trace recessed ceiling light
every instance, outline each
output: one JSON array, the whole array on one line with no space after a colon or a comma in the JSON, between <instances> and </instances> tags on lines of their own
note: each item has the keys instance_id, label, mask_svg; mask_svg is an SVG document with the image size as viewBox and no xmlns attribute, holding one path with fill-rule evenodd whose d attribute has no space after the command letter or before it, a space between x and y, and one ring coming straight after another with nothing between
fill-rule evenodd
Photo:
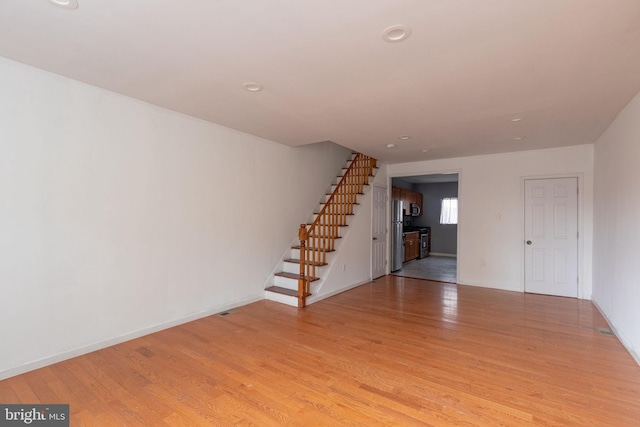
<instances>
[{"instance_id":1,"label":"recessed ceiling light","mask_svg":"<svg viewBox=\"0 0 640 427\"><path fill-rule=\"evenodd\" d=\"M509 120L512 122L518 122L522 120L522 117L513 117Z\"/></svg>"},{"instance_id":2,"label":"recessed ceiling light","mask_svg":"<svg viewBox=\"0 0 640 427\"><path fill-rule=\"evenodd\" d=\"M516 141L520 141L526 138L524 137L526 136L516 136L518 137L514 137L513 140Z\"/></svg>"},{"instance_id":3,"label":"recessed ceiling light","mask_svg":"<svg viewBox=\"0 0 640 427\"><path fill-rule=\"evenodd\" d=\"M428 152L431 150L427 149L420 150L424 153Z\"/></svg>"},{"instance_id":4,"label":"recessed ceiling light","mask_svg":"<svg viewBox=\"0 0 640 427\"><path fill-rule=\"evenodd\" d=\"M49 0L51 3L62 8L69 9L75 9L79 6L77 0Z\"/></svg>"},{"instance_id":5,"label":"recessed ceiling light","mask_svg":"<svg viewBox=\"0 0 640 427\"><path fill-rule=\"evenodd\" d=\"M253 82L247 82L243 83L243 88L248 91L253 92L258 92L263 90L263 86L260 84Z\"/></svg>"},{"instance_id":6,"label":"recessed ceiling light","mask_svg":"<svg viewBox=\"0 0 640 427\"><path fill-rule=\"evenodd\" d=\"M387 146L385 147L390 148L394 148L395 146L395 144L390 143L385 145Z\"/></svg>"},{"instance_id":7,"label":"recessed ceiling light","mask_svg":"<svg viewBox=\"0 0 640 427\"><path fill-rule=\"evenodd\" d=\"M404 136L400 136L399 139L402 140L406 140L410 139L410 136L406 135L402 135Z\"/></svg>"},{"instance_id":8,"label":"recessed ceiling light","mask_svg":"<svg viewBox=\"0 0 640 427\"><path fill-rule=\"evenodd\" d=\"M403 25L394 25L386 28L382 33L382 37L384 41L391 42L398 42L402 41L406 39L410 36L412 32L409 26Z\"/></svg>"}]
</instances>

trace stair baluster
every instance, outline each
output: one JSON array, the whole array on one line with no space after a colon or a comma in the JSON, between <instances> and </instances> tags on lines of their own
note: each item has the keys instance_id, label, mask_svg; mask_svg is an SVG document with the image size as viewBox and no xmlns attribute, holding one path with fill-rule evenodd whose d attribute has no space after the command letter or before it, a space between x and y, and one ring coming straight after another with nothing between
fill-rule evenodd
<instances>
[{"instance_id":1,"label":"stair baluster","mask_svg":"<svg viewBox=\"0 0 640 427\"><path fill-rule=\"evenodd\" d=\"M300 251L300 276L298 280L298 307L301 308L305 307L306 303L306 297L308 293L307 287L309 282L306 280L305 275L306 269L302 268L306 263L306 243L308 239L308 234L305 224L301 224L299 229Z\"/></svg>"}]
</instances>

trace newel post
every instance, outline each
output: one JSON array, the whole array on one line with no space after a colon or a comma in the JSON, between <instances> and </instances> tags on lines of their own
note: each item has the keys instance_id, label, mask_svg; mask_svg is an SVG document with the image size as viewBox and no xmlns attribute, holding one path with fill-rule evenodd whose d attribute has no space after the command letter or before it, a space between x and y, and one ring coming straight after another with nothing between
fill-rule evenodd
<instances>
[{"instance_id":1,"label":"newel post","mask_svg":"<svg viewBox=\"0 0 640 427\"><path fill-rule=\"evenodd\" d=\"M306 228L306 224L301 224L299 229L300 251L300 273L298 281L298 307L303 309L306 305L307 287L305 275L306 261L306 243L308 239L308 233Z\"/></svg>"}]
</instances>

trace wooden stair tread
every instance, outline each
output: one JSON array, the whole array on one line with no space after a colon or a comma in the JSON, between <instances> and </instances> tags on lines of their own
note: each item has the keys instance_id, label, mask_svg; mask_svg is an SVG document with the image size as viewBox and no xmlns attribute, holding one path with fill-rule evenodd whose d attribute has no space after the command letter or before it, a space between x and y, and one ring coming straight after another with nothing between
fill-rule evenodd
<instances>
[{"instance_id":1,"label":"wooden stair tread","mask_svg":"<svg viewBox=\"0 0 640 427\"><path fill-rule=\"evenodd\" d=\"M276 286L271 286L267 288L264 290L268 291L286 295L290 296L297 297L297 291L295 290L290 289Z\"/></svg>"},{"instance_id":2,"label":"wooden stair tread","mask_svg":"<svg viewBox=\"0 0 640 427\"><path fill-rule=\"evenodd\" d=\"M297 290L294 290L277 286L271 286L267 288L264 290L268 291L285 295L294 297L298 298L298 294ZM308 294L305 296L309 296L312 294Z\"/></svg>"},{"instance_id":3,"label":"wooden stair tread","mask_svg":"<svg viewBox=\"0 0 640 427\"><path fill-rule=\"evenodd\" d=\"M280 273L276 273L275 276L283 277L292 279L297 280L299 279L299 275L298 273L278 272ZM309 280L310 282L315 281L320 279L317 277L313 277L309 278Z\"/></svg>"},{"instance_id":4,"label":"wooden stair tread","mask_svg":"<svg viewBox=\"0 0 640 427\"><path fill-rule=\"evenodd\" d=\"M356 202L352 203L349 204L353 205L360 205L360 203ZM318 204L323 205L327 204L325 203L327 202L321 202Z\"/></svg>"},{"instance_id":5,"label":"wooden stair tread","mask_svg":"<svg viewBox=\"0 0 640 427\"><path fill-rule=\"evenodd\" d=\"M315 262L308 260L306 260L305 263L306 264L318 266L324 266L329 265L325 262ZM290 258L289 259L285 259L284 262L286 262L300 264L300 259Z\"/></svg>"},{"instance_id":6,"label":"wooden stair tread","mask_svg":"<svg viewBox=\"0 0 640 427\"><path fill-rule=\"evenodd\" d=\"M323 215L345 215L349 216L350 215L354 215L354 213L326 213ZM318 212L314 212L313 215L320 215L320 213Z\"/></svg>"},{"instance_id":7,"label":"wooden stair tread","mask_svg":"<svg viewBox=\"0 0 640 427\"><path fill-rule=\"evenodd\" d=\"M306 249L314 251L324 250L326 252L332 252L336 250L334 249L325 249L313 248L307 247ZM292 249L295 249L300 250L301 248L300 244L295 246L292 246Z\"/></svg>"}]
</instances>

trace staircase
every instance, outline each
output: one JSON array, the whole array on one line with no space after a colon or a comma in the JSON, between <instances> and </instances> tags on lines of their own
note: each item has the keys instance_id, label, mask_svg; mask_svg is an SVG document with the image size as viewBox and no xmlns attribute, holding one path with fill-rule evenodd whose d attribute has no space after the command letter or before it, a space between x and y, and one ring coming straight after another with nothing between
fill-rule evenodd
<instances>
[{"instance_id":1,"label":"staircase","mask_svg":"<svg viewBox=\"0 0 640 427\"><path fill-rule=\"evenodd\" d=\"M339 241L350 217L354 215L358 203L358 199L364 192L376 170L376 159L357 153L353 153L341 173L330 186L331 192L325 195L319 204L317 211L310 216L308 223L299 225L297 240L281 260L281 270L273 274L269 281L270 285L265 290L265 298L301 308L306 307L306 299L321 287L324 279L324 273L331 264L332 254L339 249Z\"/></svg>"}]
</instances>

